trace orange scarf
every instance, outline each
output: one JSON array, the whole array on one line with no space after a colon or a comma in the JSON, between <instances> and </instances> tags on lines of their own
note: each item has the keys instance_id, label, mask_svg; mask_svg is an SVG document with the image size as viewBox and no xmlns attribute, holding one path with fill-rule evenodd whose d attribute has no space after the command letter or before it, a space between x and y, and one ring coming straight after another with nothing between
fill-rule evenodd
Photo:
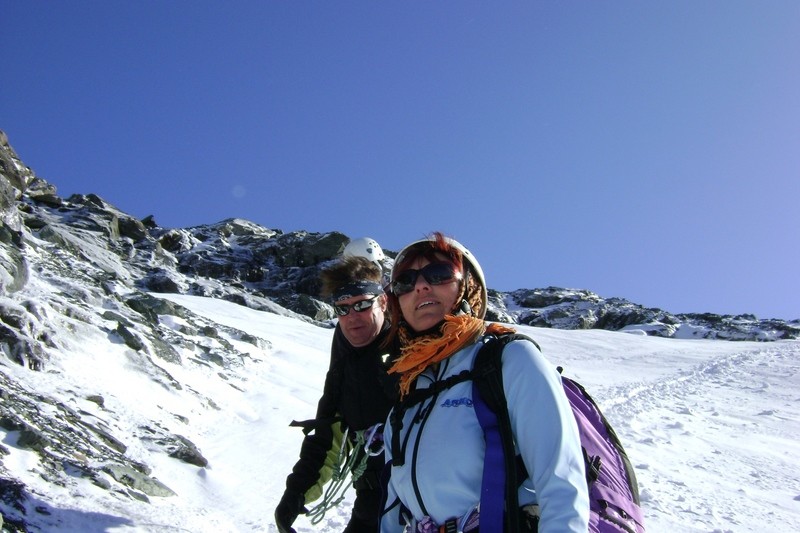
<instances>
[{"instance_id":1,"label":"orange scarf","mask_svg":"<svg viewBox=\"0 0 800 533\"><path fill-rule=\"evenodd\" d=\"M426 336L415 339L401 348L400 355L388 372L401 374L399 385L401 399L409 393L412 383L426 368L445 359L467 346L472 344L485 332L492 334L513 333L514 329L494 323L486 324L483 320L467 315L446 315L439 335L433 336Z\"/></svg>"}]
</instances>

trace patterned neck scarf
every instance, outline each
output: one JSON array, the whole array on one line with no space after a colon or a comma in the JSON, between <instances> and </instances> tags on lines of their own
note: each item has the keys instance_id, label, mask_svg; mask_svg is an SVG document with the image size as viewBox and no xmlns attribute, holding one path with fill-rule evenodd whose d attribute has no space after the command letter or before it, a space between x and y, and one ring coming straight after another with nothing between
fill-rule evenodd
<instances>
[{"instance_id":1,"label":"patterned neck scarf","mask_svg":"<svg viewBox=\"0 0 800 533\"><path fill-rule=\"evenodd\" d=\"M447 358L463 348L472 344L485 332L491 334L514 333L514 329L494 323L486 324L484 320L464 314L458 316L446 315L443 322L437 331L429 334L411 338L405 326L401 326L399 332L401 347L400 355L388 372L401 374L399 382L401 399L406 396L415 380L426 368Z\"/></svg>"}]
</instances>

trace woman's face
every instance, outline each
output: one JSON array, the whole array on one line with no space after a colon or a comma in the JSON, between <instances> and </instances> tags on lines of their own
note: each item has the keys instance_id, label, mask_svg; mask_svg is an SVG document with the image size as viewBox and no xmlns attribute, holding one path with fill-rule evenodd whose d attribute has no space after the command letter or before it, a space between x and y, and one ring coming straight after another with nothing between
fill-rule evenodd
<instances>
[{"instance_id":1,"label":"woman's face","mask_svg":"<svg viewBox=\"0 0 800 533\"><path fill-rule=\"evenodd\" d=\"M405 320L411 328L417 332L427 330L442 321L445 315L452 312L460 292L460 282L461 276L458 271L453 279L439 284L432 284L422 275L418 275L412 290L398 297L401 312ZM431 264L430 260L424 257L420 257L410 263L404 271L411 270L420 270ZM442 261L449 263L444 255L437 255Z\"/></svg>"}]
</instances>

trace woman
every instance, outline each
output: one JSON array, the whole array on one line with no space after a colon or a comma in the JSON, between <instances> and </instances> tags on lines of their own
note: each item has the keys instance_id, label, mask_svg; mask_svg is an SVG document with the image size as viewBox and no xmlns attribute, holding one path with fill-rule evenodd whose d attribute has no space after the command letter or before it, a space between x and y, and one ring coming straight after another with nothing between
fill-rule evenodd
<instances>
[{"instance_id":1,"label":"woman","mask_svg":"<svg viewBox=\"0 0 800 533\"><path fill-rule=\"evenodd\" d=\"M445 389L404 412L398 433L387 422L384 434L387 463L392 463L381 527L381 532L414 531L476 531L478 526L485 441L473 407L471 382L462 382ZM481 268L473 256L460 243L437 232L427 239L410 244L398 254L392 271L389 304L392 326L389 337L399 342L400 354L388 372L400 374L400 397L471 369L483 334L514 331L496 324L485 325L486 287ZM586 532L588 525L588 494L577 427L556 370L530 341L511 341L502 354L503 383L517 449L529 474L519 489L519 504L529 510L538 506L538 532Z\"/></svg>"}]
</instances>

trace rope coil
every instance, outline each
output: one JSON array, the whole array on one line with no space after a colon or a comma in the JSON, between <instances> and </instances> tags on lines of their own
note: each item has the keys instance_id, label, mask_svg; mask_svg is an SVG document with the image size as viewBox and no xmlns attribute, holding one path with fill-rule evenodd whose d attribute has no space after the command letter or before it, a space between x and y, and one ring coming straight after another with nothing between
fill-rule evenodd
<instances>
[{"instance_id":1,"label":"rope coil","mask_svg":"<svg viewBox=\"0 0 800 533\"><path fill-rule=\"evenodd\" d=\"M348 438L349 428L345 430L334 471L323 495L322 501L310 510L307 515L312 525L318 524L329 510L337 506L344 500L346 491L365 473L369 457L383 453L382 434L380 430L381 423L370 428L353 432L355 436L354 443L350 443ZM380 447L377 451L372 445L380 440ZM348 480L347 473L352 473Z\"/></svg>"}]
</instances>

